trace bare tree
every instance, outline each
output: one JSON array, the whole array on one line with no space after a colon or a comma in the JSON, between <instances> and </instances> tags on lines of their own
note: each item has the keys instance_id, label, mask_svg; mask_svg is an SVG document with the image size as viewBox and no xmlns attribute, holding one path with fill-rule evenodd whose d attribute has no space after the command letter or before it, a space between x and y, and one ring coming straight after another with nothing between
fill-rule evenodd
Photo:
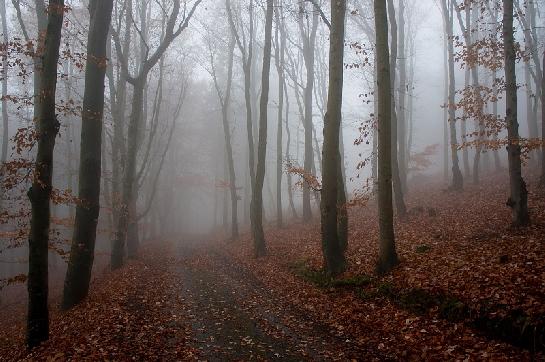
<instances>
[{"instance_id":1,"label":"bare tree","mask_svg":"<svg viewBox=\"0 0 545 362\"><path fill-rule=\"evenodd\" d=\"M258 160L256 170L256 178L252 196L251 209L254 222L252 226L252 232L254 240L254 252L256 257L260 257L266 255L266 247L262 223L263 203L262 192L265 173L267 135L267 120L269 89L269 82L271 61L272 41L273 0L267 0L263 61L262 76L262 83L260 103L259 137L258 148Z\"/></svg>"},{"instance_id":2,"label":"bare tree","mask_svg":"<svg viewBox=\"0 0 545 362\"><path fill-rule=\"evenodd\" d=\"M325 267L329 275L337 275L344 270L346 262L344 254L347 245L341 245L338 227L339 208L346 207L338 203L339 194L344 191L344 182L338 183L342 176L339 139L342 115L343 78L344 62L344 44L346 0L331 1L331 10L332 16L330 38L329 75L329 86L327 106L324 122L323 167L322 186L321 213L322 250L324 257Z\"/></svg>"},{"instance_id":3,"label":"bare tree","mask_svg":"<svg viewBox=\"0 0 545 362\"><path fill-rule=\"evenodd\" d=\"M106 53L106 46L109 30L113 5L113 0L92 0L89 5L90 21L87 49L87 58L85 74L85 88L83 101L80 158L79 183L79 197L80 201L76 209L75 225L62 302L63 308L70 308L78 303L86 297L88 293L93 263L97 227L100 209L100 197L102 133L104 102L104 89Z\"/></svg>"},{"instance_id":4,"label":"bare tree","mask_svg":"<svg viewBox=\"0 0 545 362\"><path fill-rule=\"evenodd\" d=\"M377 78L378 88L378 132L379 136L378 149L378 196L379 218L379 257L377 263L377 273L382 274L388 272L399 262L396 251L393 222L392 167L392 134L391 125L392 103L391 98L390 59L388 47L388 19L386 7L386 0L374 0L374 6L376 37L376 61L378 74Z\"/></svg>"},{"instance_id":5,"label":"bare tree","mask_svg":"<svg viewBox=\"0 0 545 362\"><path fill-rule=\"evenodd\" d=\"M517 110L518 108L517 101L516 66L515 68L516 59L513 24L513 0L503 0L503 28L504 50L506 94L506 119L508 135L508 144L507 148L509 164L510 194L507 204L512 210L512 223L519 226L529 224L529 219L527 201L527 191L525 182L522 176L521 157L521 148L518 127Z\"/></svg>"},{"instance_id":6,"label":"bare tree","mask_svg":"<svg viewBox=\"0 0 545 362\"><path fill-rule=\"evenodd\" d=\"M55 96L57 81L57 73L61 36L64 14L64 0L50 0L48 8L48 18L45 36L45 46L43 55L41 80L38 95L40 102L37 117L38 147L34 169L34 179L28 194L31 205L31 217L29 243L28 301L27 330L26 344L31 348L48 339L49 333L48 288L48 259L50 216L50 199L52 190L53 156L56 136L60 125L56 115L55 102Z\"/></svg>"}]
</instances>

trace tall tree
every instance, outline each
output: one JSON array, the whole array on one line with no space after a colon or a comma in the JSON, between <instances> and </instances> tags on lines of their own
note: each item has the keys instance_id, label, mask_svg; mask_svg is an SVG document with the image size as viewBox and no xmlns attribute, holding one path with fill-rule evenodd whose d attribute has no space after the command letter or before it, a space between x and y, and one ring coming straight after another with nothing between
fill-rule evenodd
<instances>
[{"instance_id":1,"label":"tall tree","mask_svg":"<svg viewBox=\"0 0 545 362\"><path fill-rule=\"evenodd\" d=\"M319 16L317 11L312 11L312 19L310 24L305 24L305 15L306 5L301 3L298 18L298 24L301 36L304 62L306 70L306 80L303 99L304 109L304 143L305 147L304 158L304 172L311 175L314 162L312 141L313 115L313 98L314 76L314 66L316 38ZM307 182L303 182L303 222L309 222L312 218L312 213L310 199L311 190Z\"/></svg>"},{"instance_id":2,"label":"tall tree","mask_svg":"<svg viewBox=\"0 0 545 362\"><path fill-rule=\"evenodd\" d=\"M458 147L456 125L455 94L456 94L455 81L454 53L453 18L453 1L450 2L450 7L447 6L447 0L440 0L440 6L441 6L446 33L448 53L448 100L447 104L448 112L448 118L450 133L450 140L452 167L452 183L451 188L458 191L463 189L463 176L459 166Z\"/></svg>"},{"instance_id":3,"label":"tall tree","mask_svg":"<svg viewBox=\"0 0 545 362\"><path fill-rule=\"evenodd\" d=\"M8 61L7 57L2 57L2 67L3 71L1 75L2 79L2 94L1 92L2 100L1 104L2 106L2 147L0 157L0 161L2 164L6 162L9 138L9 130L8 107L7 93L8 89ZM2 22L2 26L3 40L4 44L8 44L9 39L8 34L6 11L5 0L0 0L0 19Z\"/></svg>"},{"instance_id":4,"label":"tall tree","mask_svg":"<svg viewBox=\"0 0 545 362\"><path fill-rule=\"evenodd\" d=\"M529 224L529 218L527 202L527 191L525 182L522 176L521 157L521 151L517 113L518 108L516 76L516 56L514 40L513 17L513 0L503 0L503 28L504 50L505 77L506 91L506 119L508 135L508 144L507 148L509 165L510 191L510 196L506 204L512 209L512 218L513 224L519 226Z\"/></svg>"},{"instance_id":5,"label":"tall tree","mask_svg":"<svg viewBox=\"0 0 545 362\"><path fill-rule=\"evenodd\" d=\"M277 226L281 228L283 223L282 206L282 174L283 162L282 151L283 145L282 140L283 132L282 121L283 117L285 77L284 73L285 53L286 45L285 26L283 18L282 1L279 0L274 10L276 26L275 39L275 64L278 75L278 103L277 126L277 136L276 179L276 196Z\"/></svg>"},{"instance_id":6,"label":"tall tree","mask_svg":"<svg viewBox=\"0 0 545 362\"><path fill-rule=\"evenodd\" d=\"M60 125L56 116L55 99L59 53L64 14L64 0L50 0L48 8L48 18L45 36L45 46L42 61L42 68L41 81L38 94L40 104L37 115L37 139L38 147L34 169L34 177L32 185L28 192L28 196L31 204L31 216L29 240L29 262L28 283L27 345L31 348L48 339L49 331L48 290L48 258L50 215L50 199L52 190L53 156L55 141Z\"/></svg>"},{"instance_id":7,"label":"tall tree","mask_svg":"<svg viewBox=\"0 0 545 362\"><path fill-rule=\"evenodd\" d=\"M541 123L542 127L542 133L541 138L542 142L541 165L541 185L545 185L545 52L544 50L542 64L543 71L541 83L542 92L541 93L541 103L542 119Z\"/></svg>"},{"instance_id":8,"label":"tall tree","mask_svg":"<svg viewBox=\"0 0 545 362\"><path fill-rule=\"evenodd\" d=\"M234 239L238 237L238 199L236 183L236 178L231 137L231 128L229 124L229 113L231 97L235 43L234 37L231 35L228 46L228 58L226 90L222 91L218 82L212 46L210 44L210 57L212 72L212 76L215 88L220 102L222 117L222 125L224 134L224 138L226 157L226 167L228 171L229 181L229 188L231 200L231 237Z\"/></svg>"},{"instance_id":9,"label":"tall tree","mask_svg":"<svg viewBox=\"0 0 545 362\"><path fill-rule=\"evenodd\" d=\"M263 211L263 199L262 194L265 172L266 155L267 133L267 119L269 92L269 82L271 61L272 39L273 5L273 0L267 0L264 45L262 75L262 83L260 105L258 155L255 184L253 188L253 192L251 206L251 211L253 215L254 224L252 226L252 232L254 240L254 251L257 258L266 254L266 247L262 223Z\"/></svg>"},{"instance_id":10,"label":"tall tree","mask_svg":"<svg viewBox=\"0 0 545 362\"><path fill-rule=\"evenodd\" d=\"M70 308L85 298L88 293L94 257L96 231L100 209L100 197L102 134L104 103L104 84L106 68L106 45L109 32L113 4L113 0L92 0L89 5L90 19L87 47L87 57L85 73L85 85L83 101L80 155L79 184L79 202L76 209L75 223L69 262L65 282L62 304L63 308Z\"/></svg>"},{"instance_id":11,"label":"tall tree","mask_svg":"<svg viewBox=\"0 0 545 362\"><path fill-rule=\"evenodd\" d=\"M374 0L374 4L376 43L376 54L378 94L378 132L379 136L378 145L378 189L379 235L379 255L376 268L379 275L388 272L399 262L396 251L393 221L392 168L392 132L391 125L392 103L391 98L390 59L388 47L388 17L386 7L386 0Z\"/></svg>"},{"instance_id":12,"label":"tall tree","mask_svg":"<svg viewBox=\"0 0 545 362\"><path fill-rule=\"evenodd\" d=\"M403 189L400 172L400 168L398 158L398 119L396 111L396 102L394 94L390 97L392 109L390 113L391 127L391 145L392 149L391 153L392 161L392 177L396 208L397 212L401 217L405 216L407 212L404 200ZM395 76L397 67L398 49L398 28L393 0L387 0L387 17L390 24L391 38L391 52L389 61L390 67L390 89L395 90L396 77Z\"/></svg>"},{"instance_id":13,"label":"tall tree","mask_svg":"<svg viewBox=\"0 0 545 362\"><path fill-rule=\"evenodd\" d=\"M344 61L344 45L346 0L331 1L331 11L332 17L331 24L329 62L329 85L327 105L327 109L324 120L323 167L321 201L321 217L322 249L326 270L329 275L336 275L344 270L346 262L344 255L345 246L340 245L338 223L339 208L345 205L338 205L338 197L342 191L339 187L343 188L343 182L339 183L338 180L342 178L340 151L340 130L342 114L343 77Z\"/></svg>"}]
</instances>

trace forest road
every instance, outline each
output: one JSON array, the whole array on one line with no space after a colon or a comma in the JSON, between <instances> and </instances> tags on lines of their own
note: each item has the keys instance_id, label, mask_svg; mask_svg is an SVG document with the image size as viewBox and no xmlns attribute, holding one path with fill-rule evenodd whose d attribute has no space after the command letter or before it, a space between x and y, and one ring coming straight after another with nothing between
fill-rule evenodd
<instances>
[{"instance_id":1,"label":"forest road","mask_svg":"<svg viewBox=\"0 0 545 362\"><path fill-rule=\"evenodd\" d=\"M206 241L192 240L185 241L179 249L180 265L178 269L181 293L190 312L189 321L191 325L193 337L192 344L198 350L200 360L216 361L281 360L292 361L359 360L364 356L369 355L369 351L359 350L354 345L345 343L345 340L331 333L326 326L312 320L294 306L288 305L262 284L251 272L236 262L218 246Z\"/></svg>"}]
</instances>

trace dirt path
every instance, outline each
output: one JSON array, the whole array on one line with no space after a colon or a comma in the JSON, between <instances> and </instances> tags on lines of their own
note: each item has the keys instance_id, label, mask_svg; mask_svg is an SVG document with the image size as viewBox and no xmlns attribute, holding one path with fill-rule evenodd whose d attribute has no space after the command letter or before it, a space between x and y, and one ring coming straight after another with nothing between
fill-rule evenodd
<instances>
[{"instance_id":1,"label":"dirt path","mask_svg":"<svg viewBox=\"0 0 545 362\"><path fill-rule=\"evenodd\" d=\"M218 361L233 360L323 360L333 360L360 359L365 356L381 357L374 351L362 350L344 339L329 332L326 327L307 318L304 313L292 305L282 305L269 290L265 289L262 283L247 270L236 264L220 249L209 243L193 240L184 242L179 251L181 262L178 270L183 298L190 308L190 321L194 336L193 345L199 352L199 358Z\"/></svg>"}]
</instances>

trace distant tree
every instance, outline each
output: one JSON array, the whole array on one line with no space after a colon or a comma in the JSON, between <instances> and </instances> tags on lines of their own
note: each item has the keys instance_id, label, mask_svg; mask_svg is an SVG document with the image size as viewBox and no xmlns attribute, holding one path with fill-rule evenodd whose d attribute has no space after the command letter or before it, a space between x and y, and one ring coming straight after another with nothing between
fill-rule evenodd
<instances>
[{"instance_id":1,"label":"distant tree","mask_svg":"<svg viewBox=\"0 0 545 362\"><path fill-rule=\"evenodd\" d=\"M63 0L50 0L47 11L48 15L47 27L45 35L45 46L42 61L41 80L37 96L40 100L40 106L36 117L37 127L37 151L34 169L34 177L32 185L28 193L31 205L31 219L29 239L29 269L27 285L28 289L27 344L31 349L49 338L48 286L48 260L50 217L50 201L52 189L53 159L55 141L60 125L56 115L55 100L55 95L57 83L57 72L62 28L65 8Z\"/></svg>"},{"instance_id":2,"label":"distant tree","mask_svg":"<svg viewBox=\"0 0 545 362\"><path fill-rule=\"evenodd\" d=\"M87 57L85 75L85 87L83 101L80 155L79 186L79 202L76 209L75 223L69 262L65 282L62 304L63 308L70 308L78 303L86 297L88 293L93 263L97 227L100 209L100 197L102 134L104 103L104 84L106 68L106 45L109 32L113 4L113 0L91 0L89 5L90 23L87 46Z\"/></svg>"},{"instance_id":3,"label":"distant tree","mask_svg":"<svg viewBox=\"0 0 545 362\"><path fill-rule=\"evenodd\" d=\"M323 166L321 201L321 218L322 248L326 270L329 275L337 275L344 270L346 262L344 255L346 239L342 244L339 237L338 220L340 209L347 206L339 205L338 198L344 191L344 182L339 182L342 178L340 150L340 131L342 115L343 76L344 64L344 45L346 0L331 1L331 12L332 16L330 38L329 65L329 86L327 106L324 123Z\"/></svg>"},{"instance_id":4,"label":"distant tree","mask_svg":"<svg viewBox=\"0 0 545 362\"><path fill-rule=\"evenodd\" d=\"M388 47L388 17L386 7L386 0L374 0L375 27L376 39L376 54L378 93L378 125L379 138L378 143L378 197L379 219L379 255L376 269L379 274L383 274L391 270L398 262L395 244L395 240L393 223L392 192L392 134L391 123L392 103L391 99L390 58Z\"/></svg>"},{"instance_id":5,"label":"distant tree","mask_svg":"<svg viewBox=\"0 0 545 362\"><path fill-rule=\"evenodd\" d=\"M508 143L507 147L509 166L510 190L510 196L506 204L512 209L512 220L514 225L521 226L529 223L527 200L528 195L525 182L522 176L521 157L521 149L519 133L519 126L517 116L517 103L516 64L516 54L514 41L513 18L513 0L503 0L503 28L504 50L505 77L506 91L506 119L508 135Z\"/></svg>"},{"instance_id":6,"label":"distant tree","mask_svg":"<svg viewBox=\"0 0 545 362\"><path fill-rule=\"evenodd\" d=\"M391 153L392 161L392 177L396 209L399 216L404 217L407 212L404 198L404 194L402 180L400 173L400 168L398 158L398 119L396 109L396 103L395 96L393 95L390 97L392 109L390 113L391 127L391 145L392 149ZM390 49L391 47L390 60L390 89L395 90L396 77L395 76L397 67L398 49L398 28L393 0L387 0L387 16L390 24L391 40Z\"/></svg>"},{"instance_id":7,"label":"distant tree","mask_svg":"<svg viewBox=\"0 0 545 362\"><path fill-rule=\"evenodd\" d=\"M235 170L231 137L231 128L229 124L229 113L231 97L233 74L233 69L235 42L234 38L231 33L228 48L228 59L226 88L224 92L220 87L218 80L213 50L210 44L210 52L211 72L215 88L220 102L222 117L222 124L224 136L225 149L227 161L226 166L228 171L229 181L229 188L231 200L231 237L234 239L238 237L238 201Z\"/></svg>"},{"instance_id":8,"label":"distant tree","mask_svg":"<svg viewBox=\"0 0 545 362\"><path fill-rule=\"evenodd\" d=\"M277 5L274 10L276 26L275 37L275 64L278 75L278 101L277 124L277 136L276 175L276 200L277 222L277 227L282 227L283 223L282 206L282 180L283 160L282 151L283 145L282 141L283 131L282 121L283 117L285 85L285 78L284 69L286 45L285 25L283 18L282 1L278 0Z\"/></svg>"},{"instance_id":9,"label":"distant tree","mask_svg":"<svg viewBox=\"0 0 545 362\"><path fill-rule=\"evenodd\" d=\"M265 173L267 134L267 120L269 89L269 82L271 61L272 39L273 5L273 0L267 0L265 30L262 76L262 82L260 104L258 155L255 184L253 190L251 209L253 216L254 223L252 226L252 232L254 240L254 251L257 258L266 254L266 245L264 235L262 222L263 204L262 192Z\"/></svg>"},{"instance_id":10,"label":"distant tree","mask_svg":"<svg viewBox=\"0 0 545 362\"><path fill-rule=\"evenodd\" d=\"M452 165L452 181L451 188L458 191L463 189L463 176L459 167L458 146L456 127L456 122L455 95L456 91L455 86L454 48L453 23L453 5L450 1L450 10L447 4L447 0L440 0L440 6L442 11L446 34L445 35L447 44L448 60L448 100L446 107L448 110L448 118L450 133L450 142Z\"/></svg>"}]
</instances>

